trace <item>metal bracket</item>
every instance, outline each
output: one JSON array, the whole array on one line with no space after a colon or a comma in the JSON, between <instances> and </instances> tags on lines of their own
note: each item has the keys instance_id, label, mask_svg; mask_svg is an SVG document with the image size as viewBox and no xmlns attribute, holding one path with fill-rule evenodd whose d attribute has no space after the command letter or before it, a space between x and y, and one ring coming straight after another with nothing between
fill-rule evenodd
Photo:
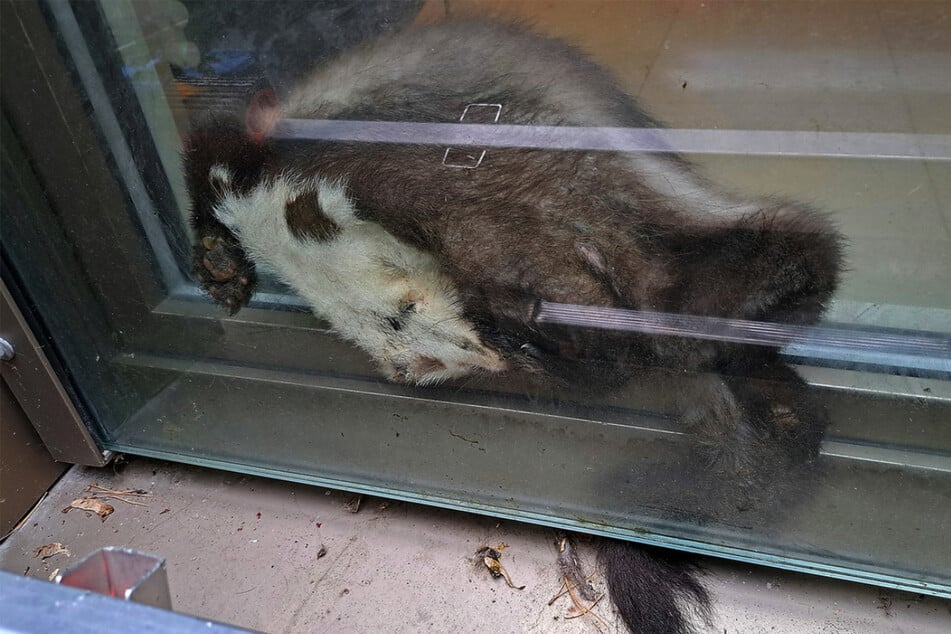
<instances>
[{"instance_id":1,"label":"metal bracket","mask_svg":"<svg viewBox=\"0 0 951 634\"><path fill-rule=\"evenodd\" d=\"M56 577L56 583L81 589L90 590L104 595L132 601L164 609L172 609L164 558L124 548L104 547L86 557Z\"/></svg>"}]
</instances>

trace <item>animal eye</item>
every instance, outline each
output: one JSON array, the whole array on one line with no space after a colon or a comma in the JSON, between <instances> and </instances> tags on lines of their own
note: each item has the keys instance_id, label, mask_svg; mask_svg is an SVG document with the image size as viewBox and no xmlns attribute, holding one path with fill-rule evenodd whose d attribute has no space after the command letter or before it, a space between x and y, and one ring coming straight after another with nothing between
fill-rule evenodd
<instances>
[{"instance_id":1,"label":"animal eye","mask_svg":"<svg viewBox=\"0 0 951 634\"><path fill-rule=\"evenodd\" d=\"M459 348L460 348L467 351L472 349L473 348L473 344L467 340L463 340L457 344Z\"/></svg>"},{"instance_id":2,"label":"animal eye","mask_svg":"<svg viewBox=\"0 0 951 634\"><path fill-rule=\"evenodd\" d=\"M416 302L410 302L400 306L400 312L403 313L414 312L416 309Z\"/></svg>"},{"instance_id":3,"label":"animal eye","mask_svg":"<svg viewBox=\"0 0 951 634\"><path fill-rule=\"evenodd\" d=\"M386 321L394 331L401 331L402 326L401 322L396 318L390 317L386 317Z\"/></svg>"}]
</instances>

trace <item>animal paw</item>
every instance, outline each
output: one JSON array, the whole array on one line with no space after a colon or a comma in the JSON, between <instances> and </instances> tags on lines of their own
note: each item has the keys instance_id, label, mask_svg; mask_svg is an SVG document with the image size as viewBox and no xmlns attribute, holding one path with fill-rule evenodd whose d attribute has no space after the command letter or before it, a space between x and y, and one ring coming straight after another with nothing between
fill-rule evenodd
<instances>
[{"instance_id":1,"label":"animal paw","mask_svg":"<svg viewBox=\"0 0 951 634\"><path fill-rule=\"evenodd\" d=\"M729 483L732 490L761 492L781 489L815 468L823 437L829 422L828 415L814 391L789 366L777 361L759 369L756 376L726 376L708 375L698 382L691 394L694 402L685 419L694 436L698 461L710 476Z\"/></svg>"},{"instance_id":2,"label":"animal paw","mask_svg":"<svg viewBox=\"0 0 951 634\"><path fill-rule=\"evenodd\" d=\"M250 300L256 280L254 265L247 259L241 246L231 236L205 235L193 249L193 272L203 289L218 303L234 314Z\"/></svg>"}]
</instances>

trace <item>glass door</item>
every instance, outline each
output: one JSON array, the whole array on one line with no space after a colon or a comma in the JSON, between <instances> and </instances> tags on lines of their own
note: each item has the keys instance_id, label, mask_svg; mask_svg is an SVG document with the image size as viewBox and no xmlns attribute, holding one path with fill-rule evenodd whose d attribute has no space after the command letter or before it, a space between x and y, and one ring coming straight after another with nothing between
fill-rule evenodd
<instances>
[{"instance_id":1,"label":"glass door","mask_svg":"<svg viewBox=\"0 0 951 634\"><path fill-rule=\"evenodd\" d=\"M951 597L950 556L942 544L951 527L951 129L951 22L943 2L346 2L52 1L2 3L4 58L3 90L2 271L101 448L365 492ZM250 221L274 213L296 237L289 256L237 219L243 209ZM400 295L393 315L373 313L392 283L393 259L425 293ZM484 345L482 361L456 366L440 353L447 337L467 353ZM324 215L293 215L309 191ZM413 331L429 310L444 317ZM227 156L229 138L243 150Z\"/></svg>"}]
</instances>

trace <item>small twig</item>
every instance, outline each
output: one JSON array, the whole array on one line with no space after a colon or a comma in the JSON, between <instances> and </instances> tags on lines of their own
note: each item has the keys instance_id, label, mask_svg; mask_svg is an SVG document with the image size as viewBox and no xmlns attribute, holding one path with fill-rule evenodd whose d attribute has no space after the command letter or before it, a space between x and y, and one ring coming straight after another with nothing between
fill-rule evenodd
<instances>
[{"instance_id":1,"label":"small twig","mask_svg":"<svg viewBox=\"0 0 951 634\"><path fill-rule=\"evenodd\" d=\"M133 495L141 497L152 497L153 494L143 489L138 489L116 490L101 486L96 483L90 483L87 487L87 491L91 493L97 493L91 490L93 489L97 489L101 492L106 494L123 495Z\"/></svg>"},{"instance_id":2,"label":"small twig","mask_svg":"<svg viewBox=\"0 0 951 634\"><path fill-rule=\"evenodd\" d=\"M129 496L140 497L153 497L152 493L141 489L116 490L101 486L96 483L90 483L83 492L91 499L115 499L131 505L147 507L147 503L133 501L125 498Z\"/></svg>"},{"instance_id":3,"label":"small twig","mask_svg":"<svg viewBox=\"0 0 951 634\"><path fill-rule=\"evenodd\" d=\"M551 606L560 598L568 592L566 584L566 577L563 577L563 581L559 588L557 594L550 599L547 605Z\"/></svg>"},{"instance_id":4,"label":"small twig","mask_svg":"<svg viewBox=\"0 0 951 634\"><path fill-rule=\"evenodd\" d=\"M117 495L113 495L107 496L93 496L97 499L113 499L125 502L126 503L132 505L145 507L149 506L147 503L137 502L129 500Z\"/></svg>"},{"instance_id":5,"label":"small twig","mask_svg":"<svg viewBox=\"0 0 951 634\"><path fill-rule=\"evenodd\" d=\"M566 590L567 591L576 609L581 610L583 609L579 599L576 594L572 591L573 589L568 582L568 578L567 575L564 577Z\"/></svg>"},{"instance_id":6,"label":"small twig","mask_svg":"<svg viewBox=\"0 0 951 634\"><path fill-rule=\"evenodd\" d=\"M592 609L600 602L604 595L602 594L597 597L589 606L580 606L578 614L564 616L566 620L578 618L587 614L594 616L603 621Z\"/></svg>"},{"instance_id":7,"label":"small twig","mask_svg":"<svg viewBox=\"0 0 951 634\"><path fill-rule=\"evenodd\" d=\"M566 585L567 581L567 576L565 576L565 579L560 586L560 590L548 603L549 606L554 604L558 599L564 596L569 592ZM593 577L593 573L585 577L584 581L589 581ZM577 589L577 585L571 587L574 589Z\"/></svg>"},{"instance_id":8,"label":"small twig","mask_svg":"<svg viewBox=\"0 0 951 634\"><path fill-rule=\"evenodd\" d=\"M569 595L574 603L574 607L580 612L577 616L582 616L589 613L593 616L605 626L609 628L610 626L602 617L592 610L592 609L600 600L604 595L603 594L596 598L592 604L586 607L581 604L576 594L573 592L571 587L569 585L568 590ZM566 619L577 618L574 616L565 616ZM567 575L565 579L567 586Z\"/></svg>"}]
</instances>

